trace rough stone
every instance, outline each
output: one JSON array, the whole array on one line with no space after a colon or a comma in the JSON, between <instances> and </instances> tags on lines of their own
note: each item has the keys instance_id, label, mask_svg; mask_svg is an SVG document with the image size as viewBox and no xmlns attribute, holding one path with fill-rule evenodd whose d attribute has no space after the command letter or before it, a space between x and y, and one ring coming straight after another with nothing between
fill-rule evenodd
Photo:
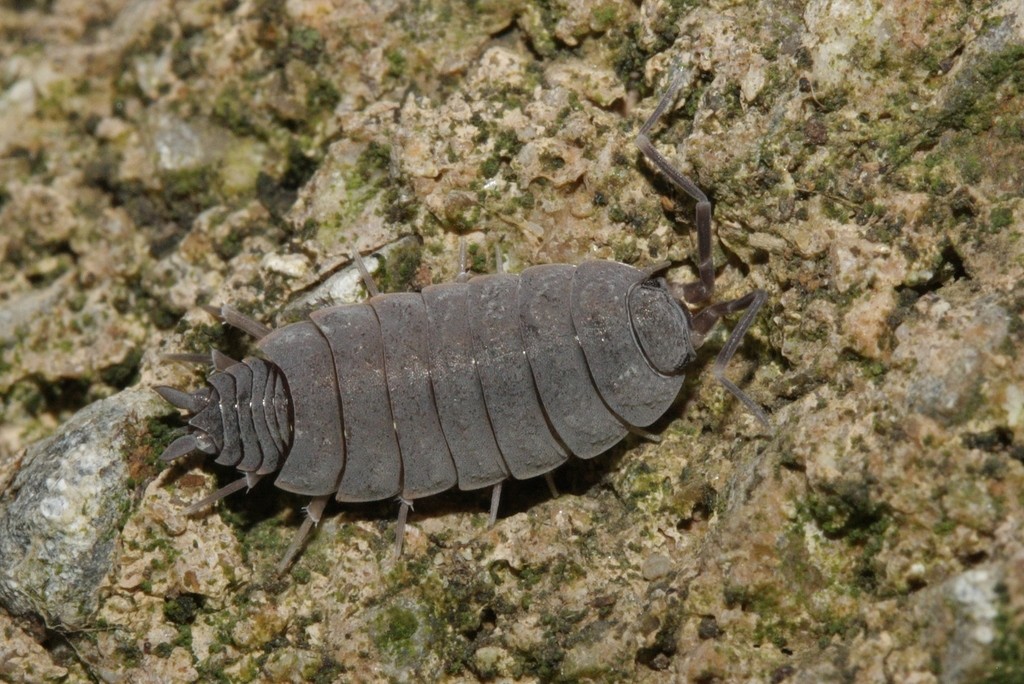
<instances>
[{"instance_id":1,"label":"rough stone","mask_svg":"<svg viewBox=\"0 0 1024 684\"><path fill-rule=\"evenodd\" d=\"M92 404L63 425L54 435L30 447L19 471L0 501L0 603L14 615L40 615L48 625L73 629L87 626L100 601L100 588L113 567L119 535L131 505L126 452L137 447L135 443L144 432L142 426L148 417L167 411L149 388L136 388Z\"/></svg>"}]
</instances>

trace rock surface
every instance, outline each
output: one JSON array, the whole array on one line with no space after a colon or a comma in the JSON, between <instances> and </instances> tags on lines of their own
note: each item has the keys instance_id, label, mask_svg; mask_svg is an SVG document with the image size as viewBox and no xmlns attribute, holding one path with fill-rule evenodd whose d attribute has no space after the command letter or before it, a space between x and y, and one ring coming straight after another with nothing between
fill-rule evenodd
<instances>
[{"instance_id":1,"label":"rock surface","mask_svg":"<svg viewBox=\"0 0 1024 684\"><path fill-rule=\"evenodd\" d=\"M101 585L113 566L118 538L131 507L132 486L129 473L135 451L145 446L138 443L147 417L167 411L149 388L135 388L89 405L60 427L56 434L32 445L26 452L16 475L0 499L0 602L14 615L34 614L43 618L47 626L72 630L87 626L99 606Z\"/></svg>"},{"instance_id":2,"label":"rock surface","mask_svg":"<svg viewBox=\"0 0 1024 684\"><path fill-rule=\"evenodd\" d=\"M4 537L0 537L0 678L9 681L391 681L1008 682L1024 680L1024 289L1024 17L1018 0L971 4L829 0L736 2L397 2L61 1L9 3L0 10L0 501ZM475 272L493 271L496 245L509 272L540 263L611 257L640 267L670 259L673 283L693 279L692 201L676 193L638 154L632 140L677 68L687 80L673 111L651 133L655 145L706 190L714 202L719 299L764 287L770 299L728 372L772 417L764 431L707 372L725 330L708 340L677 404L654 427L660 444L630 438L596 460L570 463L555 475L563 495L551 499L543 482L509 483L497 526L487 529L485 493L454 493L416 502L402 560L391 563L394 503L333 507L288 576L272 573L299 522L304 502L265 485L190 519L181 510L233 476L195 458L163 471L154 463L174 422L147 388L160 383L192 388L203 376L159 359L163 352L247 351L245 339L216 325L197 305L230 303L272 326L295 320L328 297L352 295L351 251L381 252L372 262L383 291L413 290L456 276L460 236Z\"/></svg>"}]
</instances>

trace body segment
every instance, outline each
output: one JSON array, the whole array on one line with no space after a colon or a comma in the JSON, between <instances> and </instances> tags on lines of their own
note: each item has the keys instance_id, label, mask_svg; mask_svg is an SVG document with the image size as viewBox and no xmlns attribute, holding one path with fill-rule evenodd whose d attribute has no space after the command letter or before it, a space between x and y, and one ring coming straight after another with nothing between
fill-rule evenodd
<instances>
[{"instance_id":1,"label":"body segment","mask_svg":"<svg viewBox=\"0 0 1024 684\"><path fill-rule=\"evenodd\" d=\"M428 316L428 345L430 349L430 376L439 419L457 471L459 489L472 490L495 485L509 477L509 471L498 448L486 409L477 363L466 363L466 359L473 359L474 339L470 323L468 303L469 288L460 282L426 287L422 293Z\"/></svg>"},{"instance_id":2,"label":"body segment","mask_svg":"<svg viewBox=\"0 0 1024 684\"><path fill-rule=\"evenodd\" d=\"M438 417L430 380L426 308L420 295L411 293L375 296L370 302L377 314L384 343L385 373L394 422L402 458L402 499L409 501L438 493L453 487L457 483L456 471Z\"/></svg>"},{"instance_id":3,"label":"body segment","mask_svg":"<svg viewBox=\"0 0 1024 684\"><path fill-rule=\"evenodd\" d=\"M345 463L344 441L342 433L342 418L333 360L327 342L312 321L302 321L273 331L259 340L257 345L277 368L285 382L281 390L287 389L291 407L291 442L286 459L275 481L279 488L298 494L321 496L334 493Z\"/></svg>"},{"instance_id":4,"label":"body segment","mask_svg":"<svg viewBox=\"0 0 1024 684\"><path fill-rule=\"evenodd\" d=\"M553 435L533 382L532 372L523 345L517 298L519 277L505 274L476 277L469 281L470 314L474 331L474 358L479 371L487 413L499 448L510 473L517 479L525 479L549 472L566 460L569 454Z\"/></svg>"},{"instance_id":5,"label":"body segment","mask_svg":"<svg viewBox=\"0 0 1024 684\"><path fill-rule=\"evenodd\" d=\"M590 458L603 452L619 441L627 432L625 424L609 410L592 381L586 358L576 338L571 309L572 282L576 268L568 265L543 265L529 268L521 274L518 292L518 298L524 346L537 390L551 425L563 443L575 455L581 458Z\"/></svg>"},{"instance_id":6,"label":"body segment","mask_svg":"<svg viewBox=\"0 0 1024 684\"><path fill-rule=\"evenodd\" d=\"M314 312L310 316L329 344L333 357L336 377L344 379L338 385L344 419L344 436L347 454L372 454L373 458L352 458L344 470L335 496L337 500L353 502L378 500L396 496L401 492L402 463L389 400L384 367L384 345L376 314L370 305L359 304L346 307L334 307Z\"/></svg>"}]
</instances>

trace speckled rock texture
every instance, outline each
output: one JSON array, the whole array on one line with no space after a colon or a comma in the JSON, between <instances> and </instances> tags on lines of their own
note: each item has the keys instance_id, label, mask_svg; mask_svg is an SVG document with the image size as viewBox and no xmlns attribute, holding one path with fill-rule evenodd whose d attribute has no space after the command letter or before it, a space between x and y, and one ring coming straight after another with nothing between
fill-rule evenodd
<instances>
[{"instance_id":1,"label":"speckled rock texture","mask_svg":"<svg viewBox=\"0 0 1024 684\"><path fill-rule=\"evenodd\" d=\"M1020 2L588 0L506 1L26 0L0 6L0 661L3 682L575 681L1008 683L1024 681L1024 15ZM305 502L265 484L188 518L182 509L235 477L196 456L165 469L155 459L182 421L148 389L154 385L199 386L203 371L160 360L168 352L250 353L244 336L217 325L199 305L229 303L269 325L285 325L325 302L361 296L350 253L363 252L383 291L412 291L456 276L462 237L474 272L493 272L496 246L511 273L536 264L613 258L640 267L669 259L673 283L694 278L693 206L642 159L632 140L674 73L686 74L679 101L652 133L652 142L710 195L714 205L719 300L763 287L770 298L728 372L772 417L765 430L710 376L710 364L732 321L707 340L676 404L654 427L660 444L632 437L593 461L569 463L554 475L562 495L552 499L543 482L508 483L498 524L487 528L487 493L451 493L416 502L401 560L390 560L397 504L332 505L294 567L280 578L272 570L301 521Z\"/></svg>"},{"instance_id":2,"label":"speckled rock texture","mask_svg":"<svg viewBox=\"0 0 1024 684\"><path fill-rule=\"evenodd\" d=\"M132 489L129 472L141 421L162 411L147 388L135 388L93 403L76 413L57 433L28 447L15 477L0 498L0 602L15 615L38 614L49 624L72 628L87 626L99 603L99 588L112 567L117 541L131 506Z\"/></svg>"}]
</instances>

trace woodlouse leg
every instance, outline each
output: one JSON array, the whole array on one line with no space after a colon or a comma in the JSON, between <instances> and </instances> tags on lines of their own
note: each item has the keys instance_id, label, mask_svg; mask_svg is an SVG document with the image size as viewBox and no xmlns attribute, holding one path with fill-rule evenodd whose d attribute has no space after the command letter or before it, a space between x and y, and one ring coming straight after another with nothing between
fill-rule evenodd
<instances>
[{"instance_id":1,"label":"woodlouse leg","mask_svg":"<svg viewBox=\"0 0 1024 684\"><path fill-rule=\"evenodd\" d=\"M353 251L352 255L354 263L362 278L368 294L371 297L378 295L379 291L369 271L366 267L361 257L357 251Z\"/></svg>"},{"instance_id":2,"label":"woodlouse leg","mask_svg":"<svg viewBox=\"0 0 1024 684\"><path fill-rule=\"evenodd\" d=\"M305 509L307 516L293 538L285 554L275 568L277 574L283 574L297 554L314 526L318 525L330 496L326 495L313 498Z\"/></svg>"},{"instance_id":3,"label":"woodlouse leg","mask_svg":"<svg viewBox=\"0 0 1024 684\"><path fill-rule=\"evenodd\" d=\"M219 307L211 306L203 306L202 308L212 315L224 322L252 336L257 339L261 339L270 333L271 329L255 320L246 316L236 309L227 305L223 305Z\"/></svg>"},{"instance_id":4,"label":"woodlouse leg","mask_svg":"<svg viewBox=\"0 0 1024 684\"><path fill-rule=\"evenodd\" d=\"M459 272L454 282L465 283L470 279L471 275L468 269L468 262L466 238L464 236L459 239Z\"/></svg>"},{"instance_id":5,"label":"woodlouse leg","mask_svg":"<svg viewBox=\"0 0 1024 684\"><path fill-rule=\"evenodd\" d=\"M249 477L242 477L223 487L197 502L191 505L184 510L184 515L188 516L192 515L222 499L247 486L249 481Z\"/></svg>"},{"instance_id":6,"label":"woodlouse leg","mask_svg":"<svg viewBox=\"0 0 1024 684\"><path fill-rule=\"evenodd\" d=\"M162 355L162 359L166 361L172 361L195 364L211 365L217 370L222 371L239 362L216 350L211 350L211 354L187 353L171 353Z\"/></svg>"},{"instance_id":7,"label":"woodlouse leg","mask_svg":"<svg viewBox=\"0 0 1024 684\"><path fill-rule=\"evenodd\" d=\"M704 309L693 318L694 327L692 340L695 348L699 347L707 333L720 318L738 311L745 311L744 315L731 332L725 344L719 353L713 367L713 373L719 382L748 408L760 422L767 426L769 422L766 414L752 399L725 376L725 368L737 350L745 334L751 326L759 310L766 301L767 295L765 291L757 289L740 298L714 304Z\"/></svg>"},{"instance_id":8,"label":"woodlouse leg","mask_svg":"<svg viewBox=\"0 0 1024 684\"><path fill-rule=\"evenodd\" d=\"M552 472L548 471L550 472L544 473L544 478L552 498L558 498L560 494L555 484Z\"/></svg>"},{"instance_id":9,"label":"woodlouse leg","mask_svg":"<svg viewBox=\"0 0 1024 684\"><path fill-rule=\"evenodd\" d=\"M709 300L713 293L715 284L715 275L712 254L711 205L707 197L700 188L671 164L653 145L648 136L650 131L677 97L679 92L687 81L685 72L680 71L650 116L642 126L636 139L636 145L648 160L652 163L676 186L696 201L695 218L698 246L698 264L699 280L683 285L683 297L685 301L696 304Z\"/></svg>"},{"instance_id":10,"label":"woodlouse leg","mask_svg":"<svg viewBox=\"0 0 1024 684\"><path fill-rule=\"evenodd\" d=\"M186 508L183 513L187 516L192 515L226 497L240 490L244 487L250 490L265 476L250 472L242 477L217 490L208 496Z\"/></svg>"},{"instance_id":11,"label":"woodlouse leg","mask_svg":"<svg viewBox=\"0 0 1024 684\"><path fill-rule=\"evenodd\" d=\"M400 499L400 506L396 529L396 537L393 554L393 558L397 560L401 556L404 542L404 532L409 510L412 508L412 502L404 499Z\"/></svg>"},{"instance_id":12,"label":"woodlouse leg","mask_svg":"<svg viewBox=\"0 0 1024 684\"><path fill-rule=\"evenodd\" d=\"M641 428L630 425L625 425L626 429L631 433L653 443L659 443L663 440L659 435L652 433Z\"/></svg>"},{"instance_id":13,"label":"woodlouse leg","mask_svg":"<svg viewBox=\"0 0 1024 684\"><path fill-rule=\"evenodd\" d=\"M495 267L495 273L500 274L504 274L504 265L500 245L496 244L495 247L495 258L496 262Z\"/></svg>"},{"instance_id":14,"label":"woodlouse leg","mask_svg":"<svg viewBox=\"0 0 1024 684\"><path fill-rule=\"evenodd\" d=\"M490 511L488 523L488 528L493 527L496 522L498 513L503 482L498 482L492 489Z\"/></svg>"}]
</instances>

